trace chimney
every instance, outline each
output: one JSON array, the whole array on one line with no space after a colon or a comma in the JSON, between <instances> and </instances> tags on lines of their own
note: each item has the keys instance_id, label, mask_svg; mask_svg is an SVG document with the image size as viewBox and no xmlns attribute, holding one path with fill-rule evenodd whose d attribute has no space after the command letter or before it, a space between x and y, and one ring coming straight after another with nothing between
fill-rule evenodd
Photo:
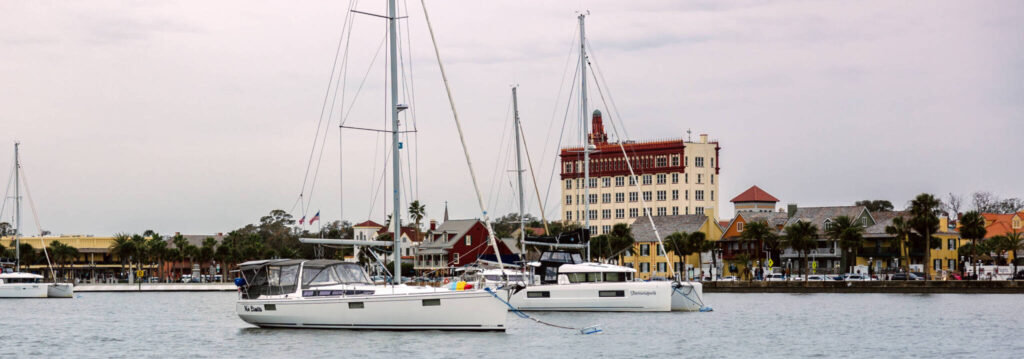
<instances>
[{"instance_id":1,"label":"chimney","mask_svg":"<svg viewBox=\"0 0 1024 359\"><path fill-rule=\"evenodd\" d=\"M717 221L717 216L716 218L714 207L705 207L704 211L704 215L708 217L709 219L713 221Z\"/></svg>"},{"instance_id":2,"label":"chimney","mask_svg":"<svg viewBox=\"0 0 1024 359\"><path fill-rule=\"evenodd\" d=\"M708 135L706 134L700 134L700 143L708 143Z\"/></svg>"},{"instance_id":3,"label":"chimney","mask_svg":"<svg viewBox=\"0 0 1024 359\"><path fill-rule=\"evenodd\" d=\"M787 207L788 218L792 218L796 214L797 210L797 204L788 204Z\"/></svg>"},{"instance_id":4,"label":"chimney","mask_svg":"<svg viewBox=\"0 0 1024 359\"><path fill-rule=\"evenodd\" d=\"M432 219L429 223L429 230L432 231L436 230L437 221Z\"/></svg>"},{"instance_id":5,"label":"chimney","mask_svg":"<svg viewBox=\"0 0 1024 359\"><path fill-rule=\"evenodd\" d=\"M593 113L591 130L590 139L591 143L595 144L602 144L607 143L607 137L608 137L603 128L602 114L601 114L600 110L595 109Z\"/></svg>"},{"instance_id":6,"label":"chimney","mask_svg":"<svg viewBox=\"0 0 1024 359\"><path fill-rule=\"evenodd\" d=\"M945 216L939 216L940 224L939 228L944 231L949 229L949 219Z\"/></svg>"}]
</instances>

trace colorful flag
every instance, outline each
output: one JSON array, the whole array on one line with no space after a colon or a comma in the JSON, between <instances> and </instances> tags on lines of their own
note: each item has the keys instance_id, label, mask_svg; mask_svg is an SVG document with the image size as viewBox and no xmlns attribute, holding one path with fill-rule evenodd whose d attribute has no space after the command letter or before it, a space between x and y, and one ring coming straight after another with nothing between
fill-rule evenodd
<instances>
[{"instance_id":1,"label":"colorful flag","mask_svg":"<svg viewBox=\"0 0 1024 359\"><path fill-rule=\"evenodd\" d=\"M302 225L303 225L305 221L305 216L304 216L300 219L299 224Z\"/></svg>"},{"instance_id":2,"label":"colorful flag","mask_svg":"<svg viewBox=\"0 0 1024 359\"><path fill-rule=\"evenodd\" d=\"M310 220L309 222L311 225L314 221L318 221L320 217L319 210Z\"/></svg>"}]
</instances>

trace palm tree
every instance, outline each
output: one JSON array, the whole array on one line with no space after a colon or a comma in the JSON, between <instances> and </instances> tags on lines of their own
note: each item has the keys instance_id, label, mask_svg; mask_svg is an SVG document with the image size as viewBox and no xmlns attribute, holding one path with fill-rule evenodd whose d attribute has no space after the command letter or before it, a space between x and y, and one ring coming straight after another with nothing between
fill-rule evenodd
<instances>
[{"instance_id":1,"label":"palm tree","mask_svg":"<svg viewBox=\"0 0 1024 359\"><path fill-rule=\"evenodd\" d=\"M173 237L172 241L177 249L177 258L181 268L180 267L179 279L184 275L184 263L186 259L189 255L187 248L189 245L188 241L183 235L177 234Z\"/></svg>"},{"instance_id":2,"label":"palm tree","mask_svg":"<svg viewBox=\"0 0 1024 359\"><path fill-rule=\"evenodd\" d=\"M143 265L148 259L148 247L146 238L139 234L135 234L131 236L131 241L133 248L133 256L140 270L144 269Z\"/></svg>"},{"instance_id":3,"label":"palm tree","mask_svg":"<svg viewBox=\"0 0 1024 359\"><path fill-rule=\"evenodd\" d=\"M1008 247L1008 248L1012 253L1013 259L1011 262L1013 269L1013 273L1011 276L1011 280L1015 280L1017 271L1017 263L1018 261L1017 250L1021 250L1024 249L1024 236L1020 233L1015 230L1008 234L1005 235Z\"/></svg>"},{"instance_id":4,"label":"palm tree","mask_svg":"<svg viewBox=\"0 0 1024 359\"><path fill-rule=\"evenodd\" d=\"M152 233L146 245L150 260L157 263L157 271L158 275L163 274L164 268L164 263L168 258L168 244L158 233Z\"/></svg>"},{"instance_id":5,"label":"palm tree","mask_svg":"<svg viewBox=\"0 0 1024 359\"><path fill-rule=\"evenodd\" d=\"M861 223L848 216L838 216L825 230L826 236L839 243L842 251L841 255L842 269L848 271L851 257L855 263L857 257L857 253L863 244L863 237L864 227Z\"/></svg>"},{"instance_id":6,"label":"palm tree","mask_svg":"<svg viewBox=\"0 0 1024 359\"><path fill-rule=\"evenodd\" d=\"M800 252L803 259L804 281L807 282L808 270L808 257L807 252L817 246L817 242L815 238L818 232L818 227L809 222L802 221L798 221L785 228L785 242L793 249Z\"/></svg>"},{"instance_id":7,"label":"palm tree","mask_svg":"<svg viewBox=\"0 0 1024 359\"><path fill-rule=\"evenodd\" d=\"M676 268L676 278L683 278L683 273L686 266L686 257L694 252L694 249L691 242L691 235L685 232L675 232L666 237L664 242L668 250L671 250L676 255L680 257L682 263L681 268Z\"/></svg>"},{"instance_id":8,"label":"palm tree","mask_svg":"<svg viewBox=\"0 0 1024 359\"><path fill-rule=\"evenodd\" d=\"M205 238L199 251L200 267L203 263L207 263L207 272L209 272L212 265L211 261L214 259L217 243L216 239L210 237Z\"/></svg>"},{"instance_id":9,"label":"palm tree","mask_svg":"<svg viewBox=\"0 0 1024 359\"><path fill-rule=\"evenodd\" d=\"M770 237L775 237L775 235L771 228L765 220L745 224L740 237L747 241L759 244L761 248L757 255L758 259L764 251L764 248L768 241L775 241ZM762 270L766 264L767 265L768 256L765 256L764 260L761 261Z\"/></svg>"},{"instance_id":10,"label":"palm tree","mask_svg":"<svg viewBox=\"0 0 1024 359\"><path fill-rule=\"evenodd\" d=\"M426 213L425 209L425 205L420 204L419 200L415 200L410 203L408 210L411 218L412 218L415 224L415 231L417 238L415 239L419 240L420 234L421 222L424 217Z\"/></svg>"},{"instance_id":11,"label":"palm tree","mask_svg":"<svg viewBox=\"0 0 1024 359\"><path fill-rule=\"evenodd\" d=\"M931 250L942 243L932 235L939 230L939 216L942 204L940 200L928 193L921 193L910 203L909 211L912 215L910 222L915 231L920 237L920 241L924 246L924 271L925 279L929 279L931 272Z\"/></svg>"},{"instance_id":12,"label":"palm tree","mask_svg":"<svg viewBox=\"0 0 1024 359\"><path fill-rule=\"evenodd\" d=\"M741 252L733 256L734 263L737 263L742 266L742 269L738 268L740 273L740 281L745 277L749 280L751 279L748 268L752 257L749 252Z\"/></svg>"},{"instance_id":13,"label":"palm tree","mask_svg":"<svg viewBox=\"0 0 1024 359\"><path fill-rule=\"evenodd\" d=\"M698 232L700 231L691 233L688 237L688 243L687 243L690 254L695 253L699 254L703 252L705 248L709 248L711 242L707 240L705 232ZM683 256L682 260L683 268L684 270L686 267L686 256ZM698 261L698 267L700 266L699 259Z\"/></svg>"},{"instance_id":14,"label":"palm tree","mask_svg":"<svg viewBox=\"0 0 1024 359\"><path fill-rule=\"evenodd\" d=\"M711 252L712 258L712 267L717 268L716 257L715 259L714 250L718 248L718 244L714 241L708 240L704 240L698 244L696 249L701 256L707 252ZM706 274L711 275L713 274L710 271ZM701 281L704 280L702 275Z\"/></svg>"},{"instance_id":15,"label":"palm tree","mask_svg":"<svg viewBox=\"0 0 1024 359\"><path fill-rule=\"evenodd\" d=\"M609 245L612 251L609 257L614 258L626 253L633 254L634 252L635 239L632 234L628 224L624 223L617 223L613 225L612 230L609 235Z\"/></svg>"},{"instance_id":16,"label":"palm tree","mask_svg":"<svg viewBox=\"0 0 1024 359\"><path fill-rule=\"evenodd\" d=\"M909 237L912 231L912 229L907 221L901 216L893 217L892 224L885 227L886 233L892 235L894 240L892 246L898 249L898 255L903 263L908 266L906 271L909 273ZM907 253L905 258L904 255L904 251L905 247ZM909 274L905 277L909 281Z\"/></svg>"},{"instance_id":17,"label":"palm tree","mask_svg":"<svg viewBox=\"0 0 1024 359\"><path fill-rule=\"evenodd\" d=\"M122 268L122 272L124 272L127 260L132 254L132 248L133 246L130 235L126 233L119 233L114 235L114 239L109 248L111 256L117 256L121 262Z\"/></svg>"},{"instance_id":18,"label":"palm tree","mask_svg":"<svg viewBox=\"0 0 1024 359\"><path fill-rule=\"evenodd\" d=\"M978 246L978 240L982 239L987 235L986 222L984 217L977 211L969 211L960 220L960 233L962 237L971 240L971 262L974 266L974 274L976 279L981 279L977 277L978 273L977 262L976 258Z\"/></svg>"}]
</instances>

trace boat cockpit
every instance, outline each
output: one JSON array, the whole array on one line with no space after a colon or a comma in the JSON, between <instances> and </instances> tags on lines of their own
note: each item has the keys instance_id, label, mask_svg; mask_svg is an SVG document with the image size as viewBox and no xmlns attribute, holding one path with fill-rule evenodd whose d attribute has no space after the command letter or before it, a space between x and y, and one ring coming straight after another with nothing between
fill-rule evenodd
<instances>
[{"instance_id":1,"label":"boat cockpit","mask_svg":"<svg viewBox=\"0 0 1024 359\"><path fill-rule=\"evenodd\" d=\"M336 260L301 260L279 259L246 262L239 265L242 280L240 284L242 299L255 299L265 296L286 296L297 293L301 285L302 297L341 295L372 294L372 291L339 290L329 287L341 284L371 284L372 282L364 270L358 264Z\"/></svg>"}]
</instances>

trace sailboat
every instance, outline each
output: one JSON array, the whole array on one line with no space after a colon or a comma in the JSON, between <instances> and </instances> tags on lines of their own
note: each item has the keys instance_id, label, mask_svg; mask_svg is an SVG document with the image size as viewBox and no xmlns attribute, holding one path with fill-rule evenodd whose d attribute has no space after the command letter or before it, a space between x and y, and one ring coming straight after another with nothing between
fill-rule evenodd
<instances>
[{"instance_id":1,"label":"sailboat","mask_svg":"<svg viewBox=\"0 0 1024 359\"><path fill-rule=\"evenodd\" d=\"M483 290L455 290L401 284L401 230L399 113L409 107L398 103L397 17L395 0L389 0L387 19L389 23L390 55L390 102L392 122L392 135L391 152L393 156L394 210L391 223L394 229L393 241L358 241L334 239L302 239L303 243L346 245L391 246L394 253L393 284L374 284L363 268L356 264L335 260L292 260L284 259L252 261L240 264L239 297L236 303L236 312L243 321L262 327L421 330L506 331L507 306L491 292Z\"/></svg>"},{"instance_id":2,"label":"sailboat","mask_svg":"<svg viewBox=\"0 0 1024 359\"><path fill-rule=\"evenodd\" d=\"M14 189L15 221L14 243L16 255L12 266L0 266L0 298L73 298L73 285L69 283L57 283L47 251L44 241L40 238L43 250L46 255L48 267L55 281L54 283L43 283L43 276L37 274L20 272L21 214L21 195L20 191L21 177L21 169L19 153L20 143L16 142L14 146L15 160L13 172Z\"/></svg>"},{"instance_id":3,"label":"sailboat","mask_svg":"<svg viewBox=\"0 0 1024 359\"><path fill-rule=\"evenodd\" d=\"M522 222L520 228L522 252L526 253L525 244L548 248L537 261L528 264L531 275L525 276L538 282L525 281L509 286L503 291L510 305L518 310L545 311L688 311L707 310L703 303L701 283L684 281L640 281L635 278L636 269L612 264L584 261L580 254L566 249L585 250L589 258L589 216L584 216L584 226L568 240L550 239L546 241L527 241ZM518 173L520 219L524 214L522 164L519 148L520 122L515 88L513 88L513 112L516 137L516 154ZM587 113L586 102L586 65L585 14L579 14L580 33L581 113ZM584 183L589 183L589 153L594 145L588 141L583 147ZM586 127L587 121L583 121L583 134L589 133ZM583 213L589 213L589 201L584 201L588 207ZM586 192L590 186L584 186Z\"/></svg>"}]
</instances>

